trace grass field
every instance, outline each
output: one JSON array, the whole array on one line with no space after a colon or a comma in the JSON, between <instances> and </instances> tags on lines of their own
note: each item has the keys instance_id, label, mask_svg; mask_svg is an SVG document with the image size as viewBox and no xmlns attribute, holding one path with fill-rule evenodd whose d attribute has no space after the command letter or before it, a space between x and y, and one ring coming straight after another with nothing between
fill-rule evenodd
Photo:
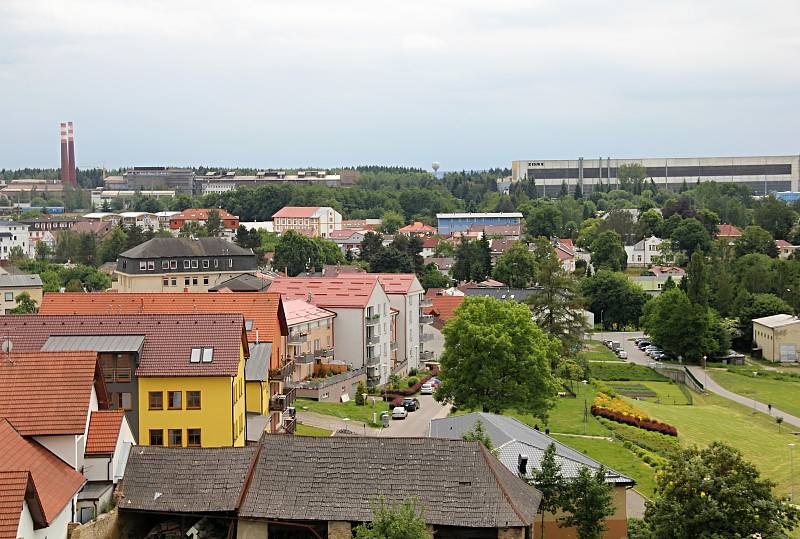
<instances>
[{"instance_id":1,"label":"grass field","mask_svg":"<svg viewBox=\"0 0 800 539\"><path fill-rule=\"evenodd\" d=\"M354 401L343 403L335 403L319 402L314 400L297 398L295 406L300 410L305 410L331 416L342 418L348 418L355 421L360 421L376 427L381 426L377 423L373 423L373 412L380 414L381 411L388 411L388 403L381 401L376 402L374 406L370 403L364 406L357 406Z\"/></svg>"},{"instance_id":2,"label":"grass field","mask_svg":"<svg viewBox=\"0 0 800 539\"><path fill-rule=\"evenodd\" d=\"M788 444L798 442L797 437L787 433L788 429L784 427L780 434L773 419L761 413L753 415L750 409L716 395L695 396L694 406L670 406L640 401L635 404L654 418L674 425L678 430L681 446L699 445L704 447L714 441L721 441L741 451L744 457L755 464L764 476L778 483L776 493L788 496L790 488L790 456ZM800 450L795 456L795 464L800 460Z\"/></svg>"},{"instance_id":3,"label":"grass field","mask_svg":"<svg viewBox=\"0 0 800 539\"><path fill-rule=\"evenodd\" d=\"M690 404L685 395L677 384L672 382L638 381L635 382L627 381L606 382L619 393L624 396L633 397L635 393L639 393L643 400L654 402L659 401L663 404L684 405Z\"/></svg>"},{"instance_id":4,"label":"grass field","mask_svg":"<svg viewBox=\"0 0 800 539\"><path fill-rule=\"evenodd\" d=\"M616 440L609 440L598 438L586 438L570 436L554 435L559 441L577 450L602 463L606 466L637 481L636 490L648 497L652 497L655 486L654 470Z\"/></svg>"},{"instance_id":5,"label":"grass field","mask_svg":"<svg viewBox=\"0 0 800 539\"><path fill-rule=\"evenodd\" d=\"M646 366L629 363L590 363L591 377L606 381L668 381L669 379L663 376Z\"/></svg>"},{"instance_id":6,"label":"grass field","mask_svg":"<svg viewBox=\"0 0 800 539\"><path fill-rule=\"evenodd\" d=\"M752 376L752 372L731 372L727 370L709 369L708 374L718 383L725 388L743 396L755 399L764 403L770 403L788 413L800 417L800 380L794 380L788 377L782 381L764 375Z\"/></svg>"},{"instance_id":7,"label":"grass field","mask_svg":"<svg viewBox=\"0 0 800 539\"><path fill-rule=\"evenodd\" d=\"M585 349L581 354L588 361L606 361L621 362L623 361L600 341L594 340L589 340Z\"/></svg>"},{"instance_id":8,"label":"grass field","mask_svg":"<svg viewBox=\"0 0 800 539\"><path fill-rule=\"evenodd\" d=\"M326 429L308 425L305 425L301 423L297 423L295 430L295 435L302 436L331 436L332 431Z\"/></svg>"}]
</instances>

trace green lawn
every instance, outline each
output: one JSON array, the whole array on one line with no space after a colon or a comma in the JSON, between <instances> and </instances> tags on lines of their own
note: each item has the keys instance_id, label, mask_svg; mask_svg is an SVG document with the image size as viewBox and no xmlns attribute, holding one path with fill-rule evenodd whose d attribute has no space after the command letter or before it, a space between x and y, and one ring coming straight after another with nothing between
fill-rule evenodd
<instances>
[{"instance_id":1,"label":"green lawn","mask_svg":"<svg viewBox=\"0 0 800 539\"><path fill-rule=\"evenodd\" d=\"M693 406L675 406L661 405L650 402L639 401L635 404L656 419L669 423L677 427L681 445L686 446L696 445L705 446L714 441L721 441L740 450L745 458L755 464L764 476L777 483L776 492L781 495L789 495L790 479L789 443L798 443L797 437L787 433L788 428L784 427L780 434L774 419L759 413L753 414L749 408L715 395L701 396L695 395ZM800 461L800 451L795 455L796 461Z\"/></svg>"},{"instance_id":2,"label":"green lawn","mask_svg":"<svg viewBox=\"0 0 800 539\"><path fill-rule=\"evenodd\" d=\"M302 436L331 436L332 431L326 429L308 425L305 425L301 423L297 423L295 430L295 435Z\"/></svg>"},{"instance_id":3,"label":"green lawn","mask_svg":"<svg viewBox=\"0 0 800 539\"><path fill-rule=\"evenodd\" d=\"M364 406L357 406L354 401L343 403L337 403L319 402L314 400L297 398L295 406L299 410L306 410L317 413L342 418L348 418L352 420L367 423L372 426L379 427L380 423L373 423L373 412L380 414L381 411L388 411L388 403L381 401L377 401L374 406L368 400L368 404Z\"/></svg>"},{"instance_id":4,"label":"green lawn","mask_svg":"<svg viewBox=\"0 0 800 539\"><path fill-rule=\"evenodd\" d=\"M659 374L652 369L646 366L629 363L590 363L591 377L606 381L668 381L668 378Z\"/></svg>"},{"instance_id":5,"label":"green lawn","mask_svg":"<svg viewBox=\"0 0 800 539\"><path fill-rule=\"evenodd\" d=\"M756 368L746 372L742 371L731 372L727 370L709 369L708 374L718 383L725 388L743 396L755 399L764 403L770 403L788 413L800 417L800 379L795 380L787 376L782 380L777 380L766 373L761 373L754 377L752 373Z\"/></svg>"},{"instance_id":6,"label":"green lawn","mask_svg":"<svg viewBox=\"0 0 800 539\"><path fill-rule=\"evenodd\" d=\"M615 440L608 440L596 438L587 438L559 435L555 434L554 438L600 462L606 466L637 481L636 490L648 497L652 497L655 486L654 469L645 463L637 456L623 446L622 442Z\"/></svg>"},{"instance_id":7,"label":"green lawn","mask_svg":"<svg viewBox=\"0 0 800 539\"><path fill-rule=\"evenodd\" d=\"M608 361L619 362L623 361L600 341L594 340L590 340L586 345L584 350L581 354L587 361Z\"/></svg>"},{"instance_id":8,"label":"green lawn","mask_svg":"<svg viewBox=\"0 0 800 539\"><path fill-rule=\"evenodd\" d=\"M629 388L634 393L640 390L649 390L649 394L655 393L655 396L650 396L642 397L641 400L652 401L652 402L659 401L663 404L685 405L690 404L686 396L681 389L676 383L670 382L640 381L633 382L629 381L606 382L619 393L626 396L632 395L625 395L625 388Z\"/></svg>"}]
</instances>

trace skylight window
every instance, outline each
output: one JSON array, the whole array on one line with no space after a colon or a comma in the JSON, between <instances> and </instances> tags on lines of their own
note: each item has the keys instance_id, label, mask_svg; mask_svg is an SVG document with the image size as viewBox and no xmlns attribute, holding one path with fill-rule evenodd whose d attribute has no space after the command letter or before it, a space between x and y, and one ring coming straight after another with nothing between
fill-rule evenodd
<instances>
[{"instance_id":1,"label":"skylight window","mask_svg":"<svg viewBox=\"0 0 800 539\"><path fill-rule=\"evenodd\" d=\"M213 348L203 348L202 361L204 363L208 363L212 362L213 356Z\"/></svg>"},{"instance_id":2,"label":"skylight window","mask_svg":"<svg viewBox=\"0 0 800 539\"><path fill-rule=\"evenodd\" d=\"M213 359L213 348L207 347L209 348L192 348L191 352L190 363L211 363Z\"/></svg>"},{"instance_id":3,"label":"skylight window","mask_svg":"<svg viewBox=\"0 0 800 539\"><path fill-rule=\"evenodd\" d=\"M199 363L201 358L202 353L202 349L200 348L192 348L191 353L191 357L190 361L193 363Z\"/></svg>"},{"instance_id":4,"label":"skylight window","mask_svg":"<svg viewBox=\"0 0 800 539\"><path fill-rule=\"evenodd\" d=\"M253 327L253 320L245 320L245 328L247 332L251 331Z\"/></svg>"}]
</instances>

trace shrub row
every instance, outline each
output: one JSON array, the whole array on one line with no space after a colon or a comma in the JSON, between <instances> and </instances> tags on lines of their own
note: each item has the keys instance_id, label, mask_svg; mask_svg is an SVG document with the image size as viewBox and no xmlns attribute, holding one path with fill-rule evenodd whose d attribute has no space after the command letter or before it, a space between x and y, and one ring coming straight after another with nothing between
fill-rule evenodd
<instances>
[{"instance_id":1,"label":"shrub row","mask_svg":"<svg viewBox=\"0 0 800 539\"><path fill-rule=\"evenodd\" d=\"M666 459L654 454L631 442L625 441L622 446L631 451L647 464L656 468L662 467L666 463Z\"/></svg>"},{"instance_id":2,"label":"shrub row","mask_svg":"<svg viewBox=\"0 0 800 539\"><path fill-rule=\"evenodd\" d=\"M617 396L610 396L604 393L598 392L593 402L595 406L625 415L633 416L639 419L648 419L649 417L644 411L630 404L625 400Z\"/></svg>"},{"instance_id":3,"label":"shrub row","mask_svg":"<svg viewBox=\"0 0 800 539\"><path fill-rule=\"evenodd\" d=\"M680 447L675 437L658 432L645 430L599 417L598 420L607 428L612 431L614 437L622 441L631 443L662 456L668 456Z\"/></svg>"},{"instance_id":4,"label":"shrub row","mask_svg":"<svg viewBox=\"0 0 800 539\"><path fill-rule=\"evenodd\" d=\"M592 405L591 410L592 415L606 418L614 421L643 429L673 436L678 436L677 430L674 426L651 419L638 417L600 407L596 405Z\"/></svg>"},{"instance_id":5,"label":"shrub row","mask_svg":"<svg viewBox=\"0 0 800 539\"><path fill-rule=\"evenodd\" d=\"M393 399L396 397L405 397L412 396L419 392L422 385L432 378L432 375L427 375L419 380L413 385L406 389L396 389L386 392L386 399Z\"/></svg>"}]
</instances>

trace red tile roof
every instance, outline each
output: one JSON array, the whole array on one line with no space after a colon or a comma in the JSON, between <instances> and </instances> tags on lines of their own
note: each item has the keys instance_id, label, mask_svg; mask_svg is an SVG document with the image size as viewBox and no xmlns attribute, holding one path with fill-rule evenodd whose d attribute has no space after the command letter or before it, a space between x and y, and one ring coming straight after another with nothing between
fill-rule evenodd
<instances>
[{"instance_id":1,"label":"red tile roof","mask_svg":"<svg viewBox=\"0 0 800 539\"><path fill-rule=\"evenodd\" d=\"M780 240L775 240L776 246L779 248L793 248L796 247L787 241L782 239L778 239Z\"/></svg>"},{"instance_id":2,"label":"red tile roof","mask_svg":"<svg viewBox=\"0 0 800 539\"><path fill-rule=\"evenodd\" d=\"M730 224L718 224L717 227L717 237L738 237L742 235L742 231L735 226Z\"/></svg>"},{"instance_id":3,"label":"red tile roof","mask_svg":"<svg viewBox=\"0 0 800 539\"><path fill-rule=\"evenodd\" d=\"M0 471L28 471L31 475L41 501L45 519L48 524L52 522L82 487L86 480L82 475L39 444L25 439L4 419L0 419L0 450Z\"/></svg>"},{"instance_id":4,"label":"red tile roof","mask_svg":"<svg viewBox=\"0 0 800 539\"><path fill-rule=\"evenodd\" d=\"M92 389L94 385L97 360L96 352L89 351L53 352L17 352L16 347L9 357L0 359L0 417L7 419L19 433L25 436L80 434L85 433Z\"/></svg>"},{"instance_id":5,"label":"red tile roof","mask_svg":"<svg viewBox=\"0 0 800 539\"><path fill-rule=\"evenodd\" d=\"M440 238L436 237L429 237L424 239L423 244L423 248L431 249L435 249L438 245L441 240Z\"/></svg>"},{"instance_id":6,"label":"red tile roof","mask_svg":"<svg viewBox=\"0 0 800 539\"><path fill-rule=\"evenodd\" d=\"M120 409L118 410L101 410L93 411L91 415L85 450L85 455L106 454L114 453L118 439L125 411Z\"/></svg>"},{"instance_id":7,"label":"red tile roof","mask_svg":"<svg viewBox=\"0 0 800 539\"><path fill-rule=\"evenodd\" d=\"M387 294L407 294L413 285L416 277L415 274L399 274L377 273L355 273L347 274L343 273L338 277L351 278L363 278L365 275L377 278L382 285Z\"/></svg>"},{"instance_id":8,"label":"red tile roof","mask_svg":"<svg viewBox=\"0 0 800 539\"><path fill-rule=\"evenodd\" d=\"M454 317L454 311L461 305L465 298L465 296L434 296L430 298L433 304L432 306L424 309L424 314L432 314L443 323Z\"/></svg>"},{"instance_id":9,"label":"red tile roof","mask_svg":"<svg viewBox=\"0 0 800 539\"><path fill-rule=\"evenodd\" d=\"M286 315L287 325L291 326L312 321L335 317L336 313L320 308L305 301L298 299L293 299L285 301L284 306Z\"/></svg>"},{"instance_id":10,"label":"red tile roof","mask_svg":"<svg viewBox=\"0 0 800 539\"><path fill-rule=\"evenodd\" d=\"M218 208L190 208L183 211L170 217L170 220L207 220L210 212L213 211L217 212L220 219L227 220L238 220L238 216L233 215L224 209Z\"/></svg>"},{"instance_id":11,"label":"red tile roof","mask_svg":"<svg viewBox=\"0 0 800 539\"><path fill-rule=\"evenodd\" d=\"M0 471L0 539L16 539L19 526L19 522L30 479L30 475L28 471Z\"/></svg>"},{"instance_id":12,"label":"red tile roof","mask_svg":"<svg viewBox=\"0 0 800 539\"><path fill-rule=\"evenodd\" d=\"M275 279L269 289L272 292L278 292L286 299L300 299L324 308L366 308L375 288L381 286L375 276L366 274L348 274L333 278L321 278L279 277Z\"/></svg>"},{"instance_id":13,"label":"red tile roof","mask_svg":"<svg viewBox=\"0 0 800 539\"><path fill-rule=\"evenodd\" d=\"M320 207L305 207L285 206L272 215L273 218L280 217L303 218L308 218L313 217Z\"/></svg>"},{"instance_id":14,"label":"red tile roof","mask_svg":"<svg viewBox=\"0 0 800 539\"><path fill-rule=\"evenodd\" d=\"M681 268L676 266L652 266L649 270L653 275L658 276L663 274L674 275L684 275L686 271Z\"/></svg>"},{"instance_id":15,"label":"red tile roof","mask_svg":"<svg viewBox=\"0 0 800 539\"><path fill-rule=\"evenodd\" d=\"M242 314L246 321L252 321L252 328L248 333L248 342L256 342L256 332L260 342L278 342L281 335L288 335L280 294L269 292L229 292L222 294L196 293L125 293L107 292L79 293L48 293L44 295L38 314L53 315L78 314L208 314L226 313Z\"/></svg>"},{"instance_id":16,"label":"red tile roof","mask_svg":"<svg viewBox=\"0 0 800 539\"><path fill-rule=\"evenodd\" d=\"M411 225L407 225L399 229L398 232L403 233L436 233L436 228L418 221L414 221Z\"/></svg>"},{"instance_id":17,"label":"red tile roof","mask_svg":"<svg viewBox=\"0 0 800 539\"><path fill-rule=\"evenodd\" d=\"M15 352L39 351L51 335L70 336L98 336L141 335L145 337L136 374L147 377L170 376L234 376L238 371L242 346L246 346L246 336L244 332L244 320L241 314L174 314L116 315L63 315L59 316L21 315L0 317L0 333L13 342ZM212 362L207 363L190 363L191 349L198 347L209 347L214 349Z\"/></svg>"}]
</instances>

